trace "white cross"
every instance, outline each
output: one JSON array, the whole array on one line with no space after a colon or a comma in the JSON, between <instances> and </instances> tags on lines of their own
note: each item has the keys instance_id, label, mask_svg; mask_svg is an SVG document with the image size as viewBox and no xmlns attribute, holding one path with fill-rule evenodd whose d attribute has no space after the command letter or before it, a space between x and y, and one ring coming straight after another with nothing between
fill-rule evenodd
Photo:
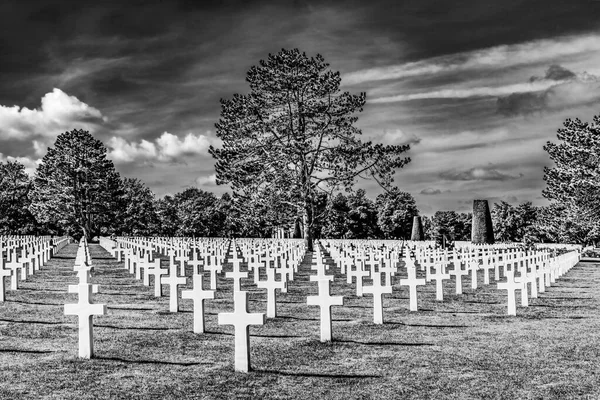
<instances>
[{"instance_id":1,"label":"white cross","mask_svg":"<svg viewBox=\"0 0 600 400\"><path fill-rule=\"evenodd\" d=\"M155 258L154 262L149 264L146 270L146 275L149 277L151 274L154 278L154 288L155 294L154 292L155 297L162 297L162 275L167 275L168 271L166 268L162 268L161 263L161 258Z\"/></svg>"},{"instance_id":2,"label":"white cross","mask_svg":"<svg viewBox=\"0 0 600 400\"><path fill-rule=\"evenodd\" d=\"M92 319L94 315L105 315L107 311L106 305L102 304L93 304L89 301L92 294L92 285L88 284L81 284L79 288L79 302L76 304L66 304L64 308L64 315L75 315L79 317L79 358L91 358L93 355L93 323Z\"/></svg>"},{"instance_id":3,"label":"white cross","mask_svg":"<svg viewBox=\"0 0 600 400\"><path fill-rule=\"evenodd\" d=\"M174 264L170 264L170 275L166 278L161 276L161 284L166 284L170 286L169 295L170 312L178 312L179 307L179 302L178 285L184 285L188 282L186 277L177 277L177 266Z\"/></svg>"},{"instance_id":4,"label":"white cross","mask_svg":"<svg viewBox=\"0 0 600 400\"><path fill-rule=\"evenodd\" d=\"M189 258L185 255L184 254L183 250L181 254L181 255L175 258L180 264L180 270L179 275L184 276L185 276L185 265L189 260Z\"/></svg>"},{"instance_id":5,"label":"white cross","mask_svg":"<svg viewBox=\"0 0 600 400\"><path fill-rule=\"evenodd\" d=\"M528 279L526 275L526 272L523 271L520 276L516 277L514 277L514 281L522 285L521 292L521 306L526 307L530 306L529 305L528 300Z\"/></svg>"},{"instance_id":6,"label":"white cross","mask_svg":"<svg viewBox=\"0 0 600 400\"><path fill-rule=\"evenodd\" d=\"M498 283L496 288L507 290L508 294L508 315L516 316L515 291L516 289L522 290L523 286L523 283L517 283L514 279L514 271L507 271L506 274L507 282L503 283Z\"/></svg>"},{"instance_id":7,"label":"white cross","mask_svg":"<svg viewBox=\"0 0 600 400\"><path fill-rule=\"evenodd\" d=\"M2 253L0 250L0 302L4 302L5 300L5 283L4 278L7 277L11 276L13 272L11 269L5 269L4 266L4 261L2 257Z\"/></svg>"},{"instance_id":8,"label":"white cross","mask_svg":"<svg viewBox=\"0 0 600 400\"><path fill-rule=\"evenodd\" d=\"M247 292L243 291L234 292L234 313L218 313L218 325L233 325L235 337L235 371L248 372L250 368L250 348L249 325L263 325L265 322L265 315L262 313L248 313L248 307Z\"/></svg>"},{"instance_id":9,"label":"white cross","mask_svg":"<svg viewBox=\"0 0 600 400\"><path fill-rule=\"evenodd\" d=\"M220 273L222 270L222 265L218 264L218 260L217 256L210 256L211 263L210 265L206 265L205 264L204 269L208 271L210 275L210 289L212 290L216 290L217 288L217 273Z\"/></svg>"},{"instance_id":10,"label":"white cross","mask_svg":"<svg viewBox=\"0 0 600 400\"><path fill-rule=\"evenodd\" d=\"M234 292L238 292L241 291L241 278L248 278L248 272L244 272L240 271L240 260L235 257L232 259L233 267L233 272L226 272L225 277L229 278L234 280L233 287ZM236 252L234 248L234 255L236 255Z\"/></svg>"},{"instance_id":11,"label":"white cross","mask_svg":"<svg viewBox=\"0 0 600 400\"><path fill-rule=\"evenodd\" d=\"M408 275L407 279L400 279L400 286L409 286L409 307L410 311L417 311L418 308L417 303L417 286L426 284L425 278L417 279L416 274L416 267L411 267L409 266L407 270Z\"/></svg>"},{"instance_id":12,"label":"white cross","mask_svg":"<svg viewBox=\"0 0 600 400\"><path fill-rule=\"evenodd\" d=\"M22 264L16 261L16 257L12 257L12 260L6 263L6 267L8 267L11 271L12 269L11 282L11 290L18 290L18 270L22 268ZM21 273L22 275L22 270Z\"/></svg>"},{"instance_id":13,"label":"white cross","mask_svg":"<svg viewBox=\"0 0 600 400\"><path fill-rule=\"evenodd\" d=\"M204 299L215 299L215 292L212 290L203 290L203 274L193 274L193 290L186 290L182 291L182 299L193 299L194 315L194 325L193 329L194 333L203 333L204 331L205 320L204 309Z\"/></svg>"},{"instance_id":14,"label":"white cross","mask_svg":"<svg viewBox=\"0 0 600 400\"><path fill-rule=\"evenodd\" d=\"M435 263L436 272L430 275L431 279L436 280L436 301L443 301L443 280L450 279L450 275L445 272L445 263Z\"/></svg>"},{"instance_id":15,"label":"white cross","mask_svg":"<svg viewBox=\"0 0 600 400\"><path fill-rule=\"evenodd\" d=\"M473 289L477 289L477 283L478 285L477 278L477 271L480 267L479 268L479 263L476 259L472 259L469 263L468 267L471 273L471 288Z\"/></svg>"},{"instance_id":16,"label":"white cross","mask_svg":"<svg viewBox=\"0 0 600 400\"><path fill-rule=\"evenodd\" d=\"M192 254L192 259L187 262L188 265L192 266L193 270L193 274L199 274L202 272L200 267L204 266L204 261L199 258L197 253L193 248L191 252Z\"/></svg>"},{"instance_id":17,"label":"white cross","mask_svg":"<svg viewBox=\"0 0 600 400\"><path fill-rule=\"evenodd\" d=\"M335 305L340 306L344 305L343 296L331 296L330 289L330 280L322 280L318 281L319 293L317 296L307 296L307 305L315 305L320 307L320 330L321 342L331 341L332 337L331 306Z\"/></svg>"},{"instance_id":18,"label":"white cross","mask_svg":"<svg viewBox=\"0 0 600 400\"><path fill-rule=\"evenodd\" d=\"M494 267L490 262L490 257L486 256L485 255L482 259L482 265L479 267L484 270L484 283L485 285L489 285L489 280L490 272Z\"/></svg>"},{"instance_id":19,"label":"white cross","mask_svg":"<svg viewBox=\"0 0 600 400\"><path fill-rule=\"evenodd\" d=\"M277 281L275 275L275 269L269 267L266 272L267 274L267 281L259 281L257 285L260 288L267 289L267 318L276 318L276 289L282 290L286 287L286 283L282 275L281 281Z\"/></svg>"},{"instance_id":20,"label":"white cross","mask_svg":"<svg viewBox=\"0 0 600 400\"><path fill-rule=\"evenodd\" d=\"M450 271L449 272L450 275L455 276L455 280L456 294L462 294L462 276L467 275L468 271L462 269L461 264L459 261L455 261L454 264L454 269Z\"/></svg>"},{"instance_id":21,"label":"white cross","mask_svg":"<svg viewBox=\"0 0 600 400\"><path fill-rule=\"evenodd\" d=\"M319 262L316 266L317 275L310 275L309 279L311 280L309 281L318 281L323 279L327 279L328 280L333 281L334 277L333 275L327 275L325 272L325 267L323 263L319 264ZM312 270L316 269L313 267L311 267Z\"/></svg>"},{"instance_id":22,"label":"white cross","mask_svg":"<svg viewBox=\"0 0 600 400\"><path fill-rule=\"evenodd\" d=\"M363 290L365 294L366 293L373 294L373 302L374 312L373 316L375 324L383 324L383 307L382 300L383 294L392 294L392 287L387 285L381 285L381 272L373 272L373 286L365 286Z\"/></svg>"}]
</instances>

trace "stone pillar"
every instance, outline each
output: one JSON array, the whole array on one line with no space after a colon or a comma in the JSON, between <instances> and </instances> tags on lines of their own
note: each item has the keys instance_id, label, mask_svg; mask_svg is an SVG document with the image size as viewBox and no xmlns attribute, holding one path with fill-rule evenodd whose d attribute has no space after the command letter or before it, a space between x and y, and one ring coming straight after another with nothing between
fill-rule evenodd
<instances>
[{"instance_id":1,"label":"stone pillar","mask_svg":"<svg viewBox=\"0 0 600 400\"><path fill-rule=\"evenodd\" d=\"M413 220L411 239L413 241L420 241L424 240L424 236L421 218L420 216L415 216L414 215Z\"/></svg>"},{"instance_id":2,"label":"stone pillar","mask_svg":"<svg viewBox=\"0 0 600 400\"><path fill-rule=\"evenodd\" d=\"M494 242L493 226L489 206L487 200L474 200L473 203L472 230L472 244L493 244Z\"/></svg>"}]
</instances>

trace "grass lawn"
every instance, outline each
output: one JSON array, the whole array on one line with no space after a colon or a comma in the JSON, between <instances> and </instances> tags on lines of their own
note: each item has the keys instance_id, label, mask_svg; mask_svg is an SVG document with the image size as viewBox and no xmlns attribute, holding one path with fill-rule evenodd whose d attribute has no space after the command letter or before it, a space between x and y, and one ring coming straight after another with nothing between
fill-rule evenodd
<instances>
[{"instance_id":1,"label":"grass lawn","mask_svg":"<svg viewBox=\"0 0 600 400\"><path fill-rule=\"evenodd\" d=\"M397 275L393 294L384 296L384 325L372 324L372 297L355 297L355 288L337 273L331 294L345 296L345 306L333 308L333 343L319 342L319 308L306 305L306 296L317 294L317 284L308 280L310 268L305 262L285 294L278 294L278 317L261 326L250 327L252 372L246 374L233 372L233 326L217 326L217 313L233 311L232 280L220 276L215 300L205 300L207 334L192 333L192 300L181 300L180 313L169 313L168 286L163 286L164 297L155 299L153 286L146 287L98 245L89 245L96 269L91 280L101 287L94 301L108 306L108 315L94 318L95 359L77 359L77 318L64 315L64 303L76 303L76 295L66 293L67 285L78 282L72 269L77 246L69 245L35 275L22 282L19 291L7 290L6 303L0 303L0 398L96 399L113 398L152 399L196 398L201 399L263 398L340 399L600 399L600 267L594 263L580 263L536 299L530 299L530 308L517 307L517 317L506 316L506 291L497 290L495 284L483 286L483 271L479 276L480 289L470 290L470 276L463 277L463 295L454 295L454 282L445 280L445 302L435 302L435 281L419 288L419 312L408 312L408 288L397 284L405 274ZM250 312L266 312L266 290L254 288L251 277L242 282L242 289L249 291Z\"/></svg>"}]
</instances>

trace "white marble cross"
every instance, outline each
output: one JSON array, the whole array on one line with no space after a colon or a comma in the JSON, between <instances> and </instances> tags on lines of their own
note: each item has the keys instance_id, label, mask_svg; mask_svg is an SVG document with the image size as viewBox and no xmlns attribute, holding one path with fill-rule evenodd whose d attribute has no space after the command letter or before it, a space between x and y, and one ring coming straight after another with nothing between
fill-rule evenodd
<instances>
[{"instance_id":1,"label":"white marble cross","mask_svg":"<svg viewBox=\"0 0 600 400\"><path fill-rule=\"evenodd\" d=\"M280 281L276 280L275 272L275 268L268 267L266 272L267 274L267 281L259 281L257 285L258 288L267 289L267 318L276 318L277 314L276 309L276 289L282 290L286 287L286 283L282 275Z\"/></svg>"},{"instance_id":2,"label":"white marble cross","mask_svg":"<svg viewBox=\"0 0 600 400\"><path fill-rule=\"evenodd\" d=\"M477 278L477 272L480 268L478 260L474 259L471 259L468 264L468 269L471 273L471 288L473 289L477 289L477 283L478 285Z\"/></svg>"},{"instance_id":3,"label":"white marble cross","mask_svg":"<svg viewBox=\"0 0 600 400\"><path fill-rule=\"evenodd\" d=\"M338 306L344 306L343 296L331 296L330 289L330 280L322 280L318 281L319 289L319 294L316 296L307 296L307 305L315 305L320 307L320 331L321 342L332 341L331 306L337 305Z\"/></svg>"},{"instance_id":4,"label":"white marble cross","mask_svg":"<svg viewBox=\"0 0 600 400\"><path fill-rule=\"evenodd\" d=\"M431 279L436 280L436 301L443 301L443 280L450 279L450 275L445 272L445 263L435 263L435 272L430 275Z\"/></svg>"},{"instance_id":5,"label":"white marble cross","mask_svg":"<svg viewBox=\"0 0 600 400\"><path fill-rule=\"evenodd\" d=\"M203 274L193 274L193 289L182 291L182 299L193 299L194 315L194 324L193 329L194 333L203 333L204 331L205 320L204 309L204 299L215 299L215 291L211 290L203 290Z\"/></svg>"},{"instance_id":6,"label":"white marble cross","mask_svg":"<svg viewBox=\"0 0 600 400\"><path fill-rule=\"evenodd\" d=\"M78 291L79 295L79 300L77 304L65 304L64 311L64 315L75 315L79 317L79 358L92 358L94 353L93 346L93 323L92 319L94 315L105 315L107 311L106 305L102 304L92 304L90 300L92 293L92 285L88 284L81 284Z\"/></svg>"},{"instance_id":7,"label":"white marble cross","mask_svg":"<svg viewBox=\"0 0 600 400\"><path fill-rule=\"evenodd\" d=\"M519 283L515 281L514 276L514 271L506 271L507 282L498 283L496 288L507 290L508 294L508 315L516 315L515 290L522 290L523 286L523 283Z\"/></svg>"},{"instance_id":8,"label":"white marble cross","mask_svg":"<svg viewBox=\"0 0 600 400\"><path fill-rule=\"evenodd\" d=\"M233 265L233 272L226 272L225 277L229 278L234 280L233 285L233 289L235 293L241 291L241 278L248 278L248 271L244 272L240 271L241 260L237 258L237 253L234 248L234 257L231 261Z\"/></svg>"},{"instance_id":9,"label":"white marble cross","mask_svg":"<svg viewBox=\"0 0 600 400\"><path fill-rule=\"evenodd\" d=\"M204 261L202 260L198 257L198 253L193 249L191 250L192 258L186 263L191 266L192 266L193 270L193 274L199 274L202 272L200 268L204 266Z\"/></svg>"},{"instance_id":10,"label":"white marble cross","mask_svg":"<svg viewBox=\"0 0 600 400\"><path fill-rule=\"evenodd\" d=\"M456 261L452 264L454 265L454 269L448 272L450 275L455 276L455 282L456 294L462 294L462 276L467 275L468 271L462 269L460 261Z\"/></svg>"},{"instance_id":11,"label":"white marble cross","mask_svg":"<svg viewBox=\"0 0 600 400\"><path fill-rule=\"evenodd\" d=\"M22 268L22 264L17 261L16 260L16 255L13 255L11 261L5 263L6 267L12 270L11 281L11 290L18 290L18 271ZM22 270L21 273L22 275Z\"/></svg>"},{"instance_id":12,"label":"white marble cross","mask_svg":"<svg viewBox=\"0 0 600 400\"><path fill-rule=\"evenodd\" d=\"M316 268L317 274L315 275L310 275L309 280L312 281L318 281L323 279L327 279L328 280L333 281L334 277L333 275L327 275L325 272L325 265L321 263L317 263L315 266L311 266L311 269L315 270Z\"/></svg>"},{"instance_id":13,"label":"white marble cross","mask_svg":"<svg viewBox=\"0 0 600 400\"><path fill-rule=\"evenodd\" d=\"M146 270L146 275L149 277L151 274L154 278L154 292L155 297L162 297L162 276L168 274L168 269L162 268L161 263L161 259L157 257L154 260L154 262L149 264Z\"/></svg>"},{"instance_id":14,"label":"white marble cross","mask_svg":"<svg viewBox=\"0 0 600 400\"><path fill-rule=\"evenodd\" d=\"M526 271L522 271L521 275L516 277L514 277L514 281L522 285L521 292L521 306L526 307L530 306L529 305L528 298L528 283L529 281L526 275Z\"/></svg>"},{"instance_id":15,"label":"white marble cross","mask_svg":"<svg viewBox=\"0 0 600 400\"><path fill-rule=\"evenodd\" d=\"M10 269L5 269L4 266L4 261L2 257L2 253L0 250L0 302L4 302L5 300L5 282L4 278L12 276L13 271Z\"/></svg>"},{"instance_id":16,"label":"white marble cross","mask_svg":"<svg viewBox=\"0 0 600 400\"><path fill-rule=\"evenodd\" d=\"M250 348L249 325L263 325L265 322L265 315L262 313L248 313L248 307L247 292L243 291L234 292L234 313L218 313L218 325L233 325L235 337L235 371L248 372L250 368Z\"/></svg>"},{"instance_id":17,"label":"white marble cross","mask_svg":"<svg viewBox=\"0 0 600 400\"><path fill-rule=\"evenodd\" d=\"M364 293L373 294L373 308L374 312L373 316L375 324L383 324L383 301L382 303L383 294L392 294L392 287L387 285L381 285L381 272L372 272L373 286L366 286L362 289Z\"/></svg>"},{"instance_id":18,"label":"white marble cross","mask_svg":"<svg viewBox=\"0 0 600 400\"><path fill-rule=\"evenodd\" d=\"M185 251L183 251L180 253L182 254L175 258L180 263L179 270L179 275L184 276L185 276L185 268L186 264L189 260L189 259L186 254L185 256Z\"/></svg>"},{"instance_id":19,"label":"white marble cross","mask_svg":"<svg viewBox=\"0 0 600 400\"><path fill-rule=\"evenodd\" d=\"M174 264L170 264L170 273L168 277L161 277L161 284L169 285L170 288L169 293L169 298L170 312L178 312L179 308L179 300L178 285L184 285L188 282L186 277L177 277L177 266Z\"/></svg>"},{"instance_id":20,"label":"white marble cross","mask_svg":"<svg viewBox=\"0 0 600 400\"><path fill-rule=\"evenodd\" d=\"M425 278L417 279L416 274L416 267L408 266L407 271L408 275L407 279L400 279L400 286L409 286L409 307L410 311L417 311L418 307L417 302L417 286L426 284Z\"/></svg>"},{"instance_id":21,"label":"white marble cross","mask_svg":"<svg viewBox=\"0 0 600 400\"><path fill-rule=\"evenodd\" d=\"M484 283L485 285L489 285L490 281L489 283L490 272L494 267L490 262L491 258L485 255L482 259L482 265L479 267L484 270Z\"/></svg>"},{"instance_id":22,"label":"white marble cross","mask_svg":"<svg viewBox=\"0 0 600 400\"><path fill-rule=\"evenodd\" d=\"M222 270L222 265L218 264L218 257L216 256L210 256L211 263L210 265L206 265L205 264L204 269L209 272L210 278L210 289L212 290L216 290L217 288L217 273L220 273Z\"/></svg>"}]
</instances>

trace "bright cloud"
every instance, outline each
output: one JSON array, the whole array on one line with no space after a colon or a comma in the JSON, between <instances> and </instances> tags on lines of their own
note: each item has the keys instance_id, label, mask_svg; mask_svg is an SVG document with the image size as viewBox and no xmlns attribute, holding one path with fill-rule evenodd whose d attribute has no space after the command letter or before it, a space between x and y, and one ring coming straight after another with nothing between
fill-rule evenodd
<instances>
[{"instance_id":1,"label":"bright cloud","mask_svg":"<svg viewBox=\"0 0 600 400\"><path fill-rule=\"evenodd\" d=\"M86 104L75 97L67 94L56 87L52 92L45 94L41 100L41 107L37 109L29 109L25 107L0 105L0 140L16 140L23 141L35 138L42 138L38 142L39 148L50 139L54 138L63 132L74 129L82 129L92 130L96 124L106 120L99 110Z\"/></svg>"},{"instance_id":2,"label":"bright cloud","mask_svg":"<svg viewBox=\"0 0 600 400\"><path fill-rule=\"evenodd\" d=\"M475 167L465 170L451 170L440 173L439 177L446 180L455 181L503 181L517 179L523 177L523 174L516 176L501 172L492 164L482 167Z\"/></svg>"},{"instance_id":3,"label":"bright cloud","mask_svg":"<svg viewBox=\"0 0 600 400\"><path fill-rule=\"evenodd\" d=\"M14 162L16 161L24 165L25 171L28 175L33 176L37 167L41 163L41 159L34 159L27 157L18 157L6 156L0 152L0 162L5 162L9 161Z\"/></svg>"},{"instance_id":4,"label":"bright cloud","mask_svg":"<svg viewBox=\"0 0 600 400\"><path fill-rule=\"evenodd\" d=\"M143 139L139 142L129 142L122 138L118 137L113 137L109 140L108 145L111 149L109 155L115 162L122 163L128 163L141 161L146 162L176 162L180 158L192 155L206 155L211 142L207 135L196 135L189 133L182 139L175 135L165 131L161 136L152 141Z\"/></svg>"},{"instance_id":5,"label":"bright cloud","mask_svg":"<svg viewBox=\"0 0 600 400\"><path fill-rule=\"evenodd\" d=\"M346 75L342 81L346 84L356 84L364 82L406 78L418 76L478 69L497 69L526 64L543 63L549 60L554 60L586 53L600 52L600 35L573 36L551 39L538 40L517 44L496 46L479 50L457 53L403 64L368 69L354 72Z\"/></svg>"},{"instance_id":6,"label":"bright cloud","mask_svg":"<svg viewBox=\"0 0 600 400\"><path fill-rule=\"evenodd\" d=\"M212 174L209 176L202 176L197 178L195 182L199 186L215 186L216 184L216 174Z\"/></svg>"}]
</instances>

